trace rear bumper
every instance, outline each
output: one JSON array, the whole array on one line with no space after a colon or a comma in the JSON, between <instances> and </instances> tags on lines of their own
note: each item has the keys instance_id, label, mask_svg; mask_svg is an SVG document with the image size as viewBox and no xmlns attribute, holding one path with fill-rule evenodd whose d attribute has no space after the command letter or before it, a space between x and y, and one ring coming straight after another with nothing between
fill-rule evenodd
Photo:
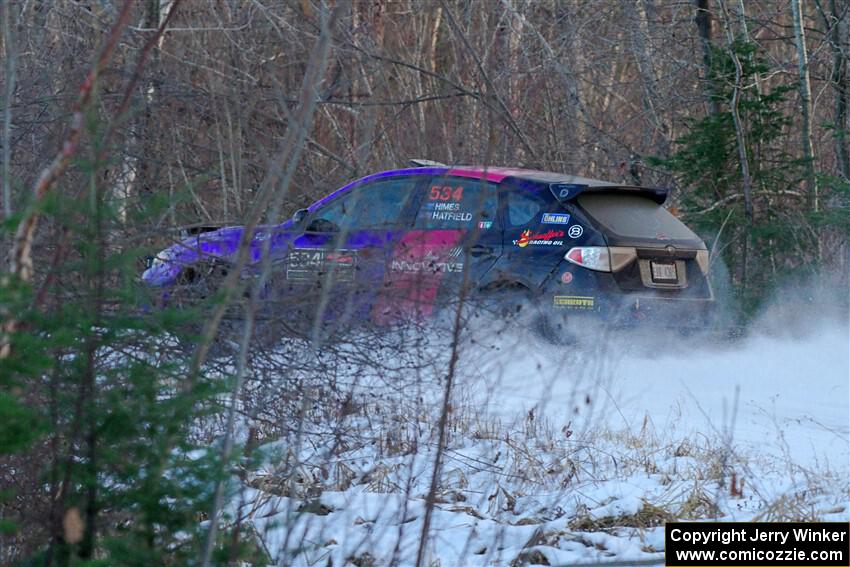
<instances>
[{"instance_id":1,"label":"rear bumper","mask_svg":"<svg viewBox=\"0 0 850 567\"><path fill-rule=\"evenodd\" d=\"M712 322L716 311L713 293L700 260L705 251L701 243L694 243L693 249L677 249L672 252L667 249L635 247L633 260L615 272L594 271L565 261L561 262L540 288L542 303L555 312L593 315L605 321L626 325L656 324L673 327L701 327ZM653 266L658 263L675 266L673 282L654 279Z\"/></svg>"},{"instance_id":2,"label":"rear bumper","mask_svg":"<svg viewBox=\"0 0 850 567\"><path fill-rule=\"evenodd\" d=\"M555 315L563 315L572 318L582 315L625 326L649 324L674 327L702 327L712 322L716 312L716 303L708 285L680 290L654 290L650 289L630 291L621 289L610 273L593 272L569 267L572 276L565 281L557 276L549 279L540 291L540 305Z\"/></svg>"},{"instance_id":3,"label":"rear bumper","mask_svg":"<svg viewBox=\"0 0 850 567\"><path fill-rule=\"evenodd\" d=\"M623 324L650 324L671 327L701 327L709 325L713 322L716 311L715 301L711 298L700 299L688 298L661 298L650 296L637 296L624 297L621 301L609 305L609 310L605 315L606 319Z\"/></svg>"},{"instance_id":4,"label":"rear bumper","mask_svg":"<svg viewBox=\"0 0 850 567\"><path fill-rule=\"evenodd\" d=\"M713 299L679 299L632 295L625 296L587 295L562 295L558 294L541 298L545 305L557 319L592 318L623 327L644 326L679 328L703 328L712 325L715 318L716 305Z\"/></svg>"}]
</instances>

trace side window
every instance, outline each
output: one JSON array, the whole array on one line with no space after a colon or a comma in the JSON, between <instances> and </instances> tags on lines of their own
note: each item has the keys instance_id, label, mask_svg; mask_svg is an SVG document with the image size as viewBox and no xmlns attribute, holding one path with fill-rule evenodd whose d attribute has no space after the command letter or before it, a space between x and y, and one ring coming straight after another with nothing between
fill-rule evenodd
<instances>
[{"instance_id":1,"label":"side window","mask_svg":"<svg viewBox=\"0 0 850 567\"><path fill-rule=\"evenodd\" d=\"M416 184L417 178L406 178L397 180L381 182L369 187L364 187L361 192L365 191L365 195L361 195L360 201L356 215L355 226L359 228L378 228L392 226L398 226L402 221L401 217L405 204L411 195Z\"/></svg>"},{"instance_id":2,"label":"side window","mask_svg":"<svg viewBox=\"0 0 850 567\"><path fill-rule=\"evenodd\" d=\"M417 178L407 178L389 179L371 183L352 189L349 193L336 199L328 205L317 211L314 221L326 221L333 224L328 226L339 230L366 229L373 228L377 229L396 226L402 222L401 216L405 205L417 182Z\"/></svg>"},{"instance_id":3,"label":"side window","mask_svg":"<svg viewBox=\"0 0 850 567\"><path fill-rule=\"evenodd\" d=\"M340 229L348 226L344 220L351 214L349 209L353 209L353 203L350 203L352 195L348 194L336 199L328 205L318 210L315 214L314 218L310 220L310 226L319 221L326 221L336 229Z\"/></svg>"},{"instance_id":4,"label":"side window","mask_svg":"<svg viewBox=\"0 0 850 567\"><path fill-rule=\"evenodd\" d=\"M512 226L523 226L537 219L543 207L542 202L530 194L520 191L512 191L508 193L508 223Z\"/></svg>"},{"instance_id":5,"label":"side window","mask_svg":"<svg viewBox=\"0 0 850 567\"><path fill-rule=\"evenodd\" d=\"M428 229L472 229L477 222L479 230L498 230L497 221L498 200L495 186L489 183L473 179L449 177L436 177L424 188L425 194L416 219L416 227Z\"/></svg>"}]
</instances>

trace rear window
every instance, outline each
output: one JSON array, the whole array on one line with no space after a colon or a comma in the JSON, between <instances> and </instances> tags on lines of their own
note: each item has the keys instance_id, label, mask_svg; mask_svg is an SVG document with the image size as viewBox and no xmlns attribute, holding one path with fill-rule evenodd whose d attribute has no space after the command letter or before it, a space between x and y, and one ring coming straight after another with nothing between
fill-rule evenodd
<instances>
[{"instance_id":1,"label":"rear window","mask_svg":"<svg viewBox=\"0 0 850 567\"><path fill-rule=\"evenodd\" d=\"M577 198L578 202L588 213L606 229L615 235L626 238L673 240L689 240L698 238L694 233L659 204L643 196L616 194L582 194Z\"/></svg>"}]
</instances>

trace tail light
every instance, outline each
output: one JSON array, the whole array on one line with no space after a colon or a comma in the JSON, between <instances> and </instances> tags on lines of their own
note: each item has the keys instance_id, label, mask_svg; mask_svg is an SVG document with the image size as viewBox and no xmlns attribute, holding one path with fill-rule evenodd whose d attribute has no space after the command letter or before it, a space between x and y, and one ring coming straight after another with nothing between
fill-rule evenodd
<instances>
[{"instance_id":1,"label":"tail light","mask_svg":"<svg viewBox=\"0 0 850 567\"><path fill-rule=\"evenodd\" d=\"M637 258L637 253L634 248L624 247L606 247L587 246L585 247L574 247L569 250L565 256L567 261L591 270L607 272L615 272L621 270Z\"/></svg>"}]
</instances>

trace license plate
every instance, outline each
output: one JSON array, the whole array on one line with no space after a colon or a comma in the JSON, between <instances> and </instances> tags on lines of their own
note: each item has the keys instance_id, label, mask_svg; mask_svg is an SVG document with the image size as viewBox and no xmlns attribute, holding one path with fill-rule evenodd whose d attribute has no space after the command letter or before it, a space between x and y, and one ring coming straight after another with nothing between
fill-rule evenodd
<instances>
[{"instance_id":1,"label":"license plate","mask_svg":"<svg viewBox=\"0 0 850 567\"><path fill-rule=\"evenodd\" d=\"M677 272L675 263L667 263L651 262L651 273L653 282L663 282L668 283L672 282L674 283L678 281Z\"/></svg>"}]
</instances>

